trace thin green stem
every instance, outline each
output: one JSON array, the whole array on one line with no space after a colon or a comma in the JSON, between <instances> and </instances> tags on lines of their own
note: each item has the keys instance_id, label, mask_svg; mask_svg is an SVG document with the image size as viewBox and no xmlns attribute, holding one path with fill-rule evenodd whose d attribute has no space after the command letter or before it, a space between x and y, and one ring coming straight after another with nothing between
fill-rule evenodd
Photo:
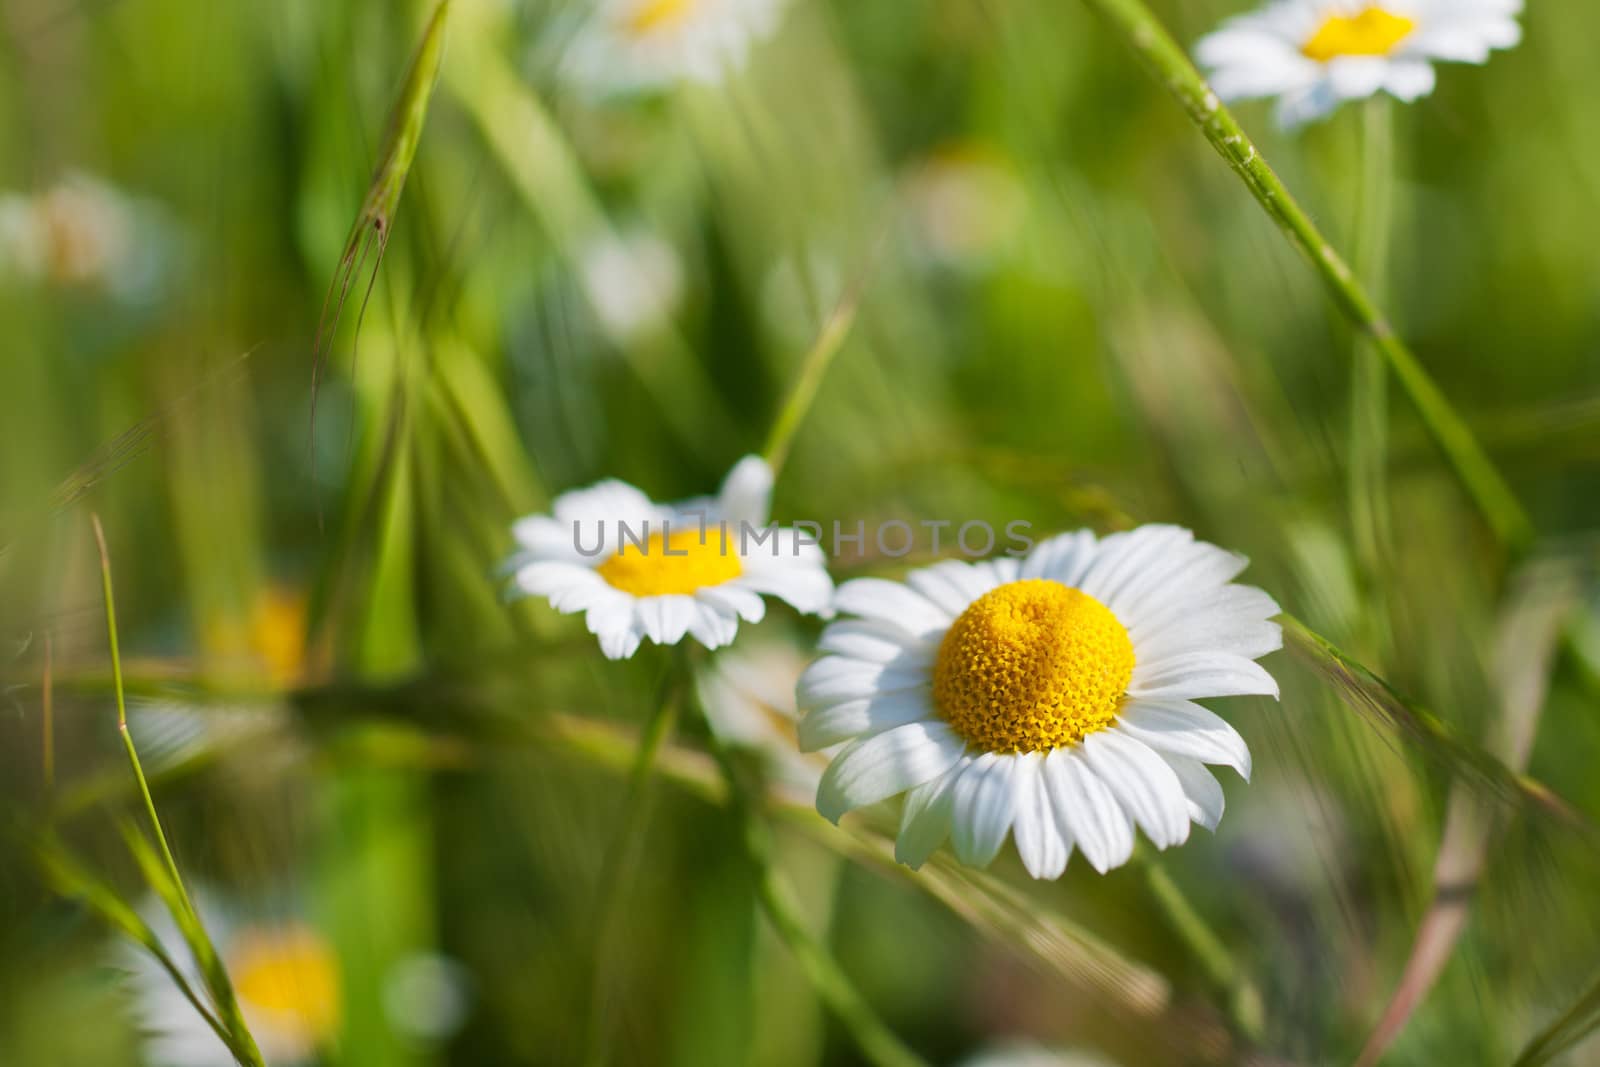
<instances>
[{"instance_id":1,"label":"thin green stem","mask_svg":"<svg viewBox=\"0 0 1600 1067\"><path fill-rule=\"evenodd\" d=\"M728 749L712 730L708 744L727 784L729 800L740 822L741 840L755 879L756 896L769 922L801 967L816 992L848 1031L863 1056L878 1067L927 1067L926 1062L914 1052L884 1023L821 941L813 935L793 893L776 868L772 854L772 832L761 811L761 796L740 771Z\"/></svg>"},{"instance_id":2,"label":"thin green stem","mask_svg":"<svg viewBox=\"0 0 1600 1067\"><path fill-rule=\"evenodd\" d=\"M1370 590L1381 589L1381 568L1390 539L1387 472L1387 376L1382 355L1366 336L1359 336L1354 344L1351 392L1348 492L1354 539ZM1361 171L1356 212L1354 257L1357 273L1380 298L1387 286L1387 268L1393 212L1393 109L1388 99L1380 95L1368 100L1362 111Z\"/></svg>"},{"instance_id":3,"label":"thin green stem","mask_svg":"<svg viewBox=\"0 0 1600 1067\"><path fill-rule=\"evenodd\" d=\"M1566 1011L1530 1041L1513 1063L1513 1067L1540 1067L1570 1049L1600 1028L1600 982L1596 982Z\"/></svg>"},{"instance_id":4,"label":"thin green stem","mask_svg":"<svg viewBox=\"0 0 1600 1067\"><path fill-rule=\"evenodd\" d=\"M111 567L103 526L96 514L91 517L99 554L118 727L138 787L146 815L160 850L160 870L146 869L174 917L201 969L219 1013L231 1035L230 1050L247 1067L264 1067L262 1056L242 1014L230 980L182 878L157 813L149 785L128 726ZM158 881L163 875L167 883L164 888ZM129 842L143 844L141 836Z\"/></svg>"},{"instance_id":5,"label":"thin green stem","mask_svg":"<svg viewBox=\"0 0 1600 1067\"><path fill-rule=\"evenodd\" d=\"M103 528L98 516L94 515L91 519L100 557L102 584L119 732L139 789L144 808L160 848L167 875L178 890L191 916L196 915L161 825L135 745L128 727L111 568Z\"/></svg>"},{"instance_id":6,"label":"thin green stem","mask_svg":"<svg viewBox=\"0 0 1600 1067\"><path fill-rule=\"evenodd\" d=\"M1349 319L1369 337L1417 409L1421 419L1491 528L1508 548L1519 553L1527 548L1534 536L1532 522L1470 430L1392 326L1358 278L1301 207L1169 33L1142 0L1084 0L1116 30L1184 108L1212 146L1224 158L1289 241L1311 263L1331 297Z\"/></svg>"},{"instance_id":7,"label":"thin green stem","mask_svg":"<svg viewBox=\"0 0 1600 1067\"><path fill-rule=\"evenodd\" d=\"M1210 927L1181 890L1158 859L1142 849L1138 856L1152 898L1162 910L1172 930L1185 945L1204 971L1208 980L1223 997L1228 1018L1240 1035L1251 1041L1259 1041L1264 1025L1261 994L1251 978L1237 963L1222 940Z\"/></svg>"},{"instance_id":8,"label":"thin green stem","mask_svg":"<svg viewBox=\"0 0 1600 1067\"><path fill-rule=\"evenodd\" d=\"M618 945L622 924L619 911L626 887L632 884L649 812L650 787L663 746L674 732L683 700L683 687L688 684L679 671L671 669L641 739L630 769L621 826L602 863L597 927L599 931L586 1030L584 1063L589 1067L601 1067L609 1058L610 1007L620 953Z\"/></svg>"},{"instance_id":9,"label":"thin green stem","mask_svg":"<svg viewBox=\"0 0 1600 1067\"><path fill-rule=\"evenodd\" d=\"M795 380L773 424L762 453L776 477L785 463L795 434L812 404L829 367L850 333L876 258L876 247L869 255L860 273L829 315L811 348L804 357Z\"/></svg>"}]
</instances>

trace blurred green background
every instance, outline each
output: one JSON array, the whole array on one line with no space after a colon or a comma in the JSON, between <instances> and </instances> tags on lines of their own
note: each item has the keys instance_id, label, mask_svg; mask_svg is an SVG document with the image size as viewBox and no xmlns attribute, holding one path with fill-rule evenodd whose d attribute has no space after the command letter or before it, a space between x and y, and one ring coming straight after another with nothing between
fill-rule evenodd
<instances>
[{"instance_id":1,"label":"blurred green background","mask_svg":"<svg viewBox=\"0 0 1600 1067\"><path fill-rule=\"evenodd\" d=\"M1531 737L1529 772L1587 818L1600 818L1600 603L1592 573L1600 511L1600 73L1591 60L1600 9L1536 6L1523 45L1480 68L1444 67L1434 97L1395 112L1387 255L1367 244L1385 307L1532 514L1542 536L1529 562L1498 546L1394 388L1383 482L1350 489L1352 335L1305 266L1170 99L1085 5L1037 0L798 0L728 82L600 99L560 76L575 4L456 0L438 89L381 267L361 269L313 394L313 340L428 6L407 2L216 4L187 0L0 0L0 240L45 217L45 256L0 258L0 626L0 786L9 826L56 826L76 855L134 905L146 894L114 827L136 797L117 736L90 510L109 534L134 728L180 868L239 923L294 920L326 940L341 987L326 1064L577 1064L600 1027L611 1063L809 1065L863 1062L757 911L734 820L708 785L701 723L685 721L653 790L638 861L610 888L632 739L658 695L665 656L607 664L578 622L500 595L510 522L569 488L617 475L663 500L710 492L737 457L758 450L824 320L859 285L859 311L779 479L778 520L1028 520L1039 531L1169 520L1253 557L1247 578L1468 740ZM1351 1062L1394 991L1428 904L1453 785L1493 842L1459 945L1385 1063L1506 1063L1600 972L1600 857L1594 836L1542 810L1484 799L1456 751L1429 744L1286 651L1269 659L1285 698L1222 702L1255 752L1254 782L1226 781L1231 810L1215 837L1198 833L1167 865L1263 993L1264 1034L1254 1049L1230 1035L1203 971L1164 924L1135 869L1031 885L1008 848L985 884L915 875L871 858L872 827L835 832L788 793L775 817L779 863L820 935L891 1027L935 1064L1019 1037L1124 1063ZM137 1064L151 1004L107 929L40 881L17 837L0 846L0 1064L28 1067ZM1361 243L1363 108L1291 137L1272 130L1266 104L1237 109L1261 149L1339 248ZM1185 45L1241 7L1218 0L1159 0L1153 7ZM817 626L779 608L743 634L800 663ZM845 551L834 575L895 574L911 562ZM1600 1063L1596 1041L1566 1062Z\"/></svg>"}]
</instances>

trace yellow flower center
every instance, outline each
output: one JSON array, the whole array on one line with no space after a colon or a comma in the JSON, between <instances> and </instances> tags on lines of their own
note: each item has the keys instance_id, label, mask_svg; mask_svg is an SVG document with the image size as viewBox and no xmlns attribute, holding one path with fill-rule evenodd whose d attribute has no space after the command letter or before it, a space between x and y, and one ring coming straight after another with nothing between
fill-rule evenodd
<instances>
[{"instance_id":1,"label":"yellow flower center","mask_svg":"<svg viewBox=\"0 0 1600 1067\"><path fill-rule=\"evenodd\" d=\"M1136 657L1128 633L1112 612L1092 596L1054 581L1034 579L1004 584L972 602L950 627L941 644L934 667L934 701L941 714L967 742L986 751L1008 753L1045 751L1070 745L1111 724L1131 678Z\"/></svg>"},{"instance_id":2,"label":"yellow flower center","mask_svg":"<svg viewBox=\"0 0 1600 1067\"><path fill-rule=\"evenodd\" d=\"M642 0L628 12L624 20L624 29L633 36L645 36L669 26L683 21L690 16L698 5L699 0Z\"/></svg>"},{"instance_id":3,"label":"yellow flower center","mask_svg":"<svg viewBox=\"0 0 1600 1067\"><path fill-rule=\"evenodd\" d=\"M229 968L240 1003L265 1015L275 1028L291 1031L313 1045L323 1045L337 1033L341 1013L340 980L337 962L328 945L317 934L304 926L294 925L276 930L247 929L235 938L229 952Z\"/></svg>"},{"instance_id":4,"label":"yellow flower center","mask_svg":"<svg viewBox=\"0 0 1600 1067\"><path fill-rule=\"evenodd\" d=\"M1328 18L1317 31L1302 47L1302 53L1310 59L1325 63L1342 56L1387 56L1417 27L1414 19L1392 13L1379 6L1369 6L1354 16L1334 15Z\"/></svg>"},{"instance_id":5,"label":"yellow flower center","mask_svg":"<svg viewBox=\"0 0 1600 1067\"><path fill-rule=\"evenodd\" d=\"M625 541L620 550L597 568L598 573L611 586L635 596L688 595L702 588L722 584L742 575L741 564L728 536L718 528L702 530L697 527L672 533L669 539L653 532L642 547Z\"/></svg>"}]
</instances>

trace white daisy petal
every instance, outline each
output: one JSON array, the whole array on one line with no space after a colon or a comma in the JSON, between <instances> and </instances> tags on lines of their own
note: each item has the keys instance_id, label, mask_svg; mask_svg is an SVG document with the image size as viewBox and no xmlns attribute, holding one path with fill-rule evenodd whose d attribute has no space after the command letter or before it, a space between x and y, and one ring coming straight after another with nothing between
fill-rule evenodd
<instances>
[{"instance_id":1,"label":"white daisy petal","mask_svg":"<svg viewBox=\"0 0 1600 1067\"><path fill-rule=\"evenodd\" d=\"M906 579L908 585L952 617L960 614L971 602L999 585L1002 580L992 567L981 564L974 565L960 560L949 560L909 573Z\"/></svg>"},{"instance_id":2,"label":"white daisy petal","mask_svg":"<svg viewBox=\"0 0 1600 1067\"><path fill-rule=\"evenodd\" d=\"M1020 569L1020 578L1025 580L1039 578L1054 580L1075 588L1095 555L1097 544L1095 536L1090 531L1078 531L1053 537L1037 544L1022 563Z\"/></svg>"},{"instance_id":3,"label":"white daisy petal","mask_svg":"<svg viewBox=\"0 0 1600 1067\"><path fill-rule=\"evenodd\" d=\"M976 758L956 782L954 788L954 814L951 836L956 855L962 862L975 867L987 867L999 852L1011 827L1017 806L1017 792L1013 785L1013 776L1019 761L1013 756L986 752Z\"/></svg>"},{"instance_id":4,"label":"white daisy petal","mask_svg":"<svg viewBox=\"0 0 1600 1067\"><path fill-rule=\"evenodd\" d=\"M831 624L825 629L818 643L819 650L867 662L890 664L898 667L925 666L931 664L936 647L933 643L915 639L898 627L865 620L850 620Z\"/></svg>"},{"instance_id":5,"label":"white daisy petal","mask_svg":"<svg viewBox=\"0 0 1600 1067\"><path fill-rule=\"evenodd\" d=\"M774 477L771 468L761 457L752 455L743 458L736 464L723 483L718 498L719 512L733 527L742 522L755 527L763 526L768 522Z\"/></svg>"},{"instance_id":6,"label":"white daisy petal","mask_svg":"<svg viewBox=\"0 0 1600 1067\"><path fill-rule=\"evenodd\" d=\"M1171 657L1152 665L1136 664L1128 691L1129 697L1144 701L1251 695L1279 696L1278 684L1265 669L1250 659L1226 653L1200 652Z\"/></svg>"},{"instance_id":7,"label":"white daisy petal","mask_svg":"<svg viewBox=\"0 0 1600 1067\"><path fill-rule=\"evenodd\" d=\"M1188 805L1190 820L1214 832L1224 814L1225 800L1223 789L1211 773L1202 763L1189 758L1168 753L1160 753L1161 758L1173 769L1181 785Z\"/></svg>"},{"instance_id":8,"label":"white daisy petal","mask_svg":"<svg viewBox=\"0 0 1600 1067\"><path fill-rule=\"evenodd\" d=\"M742 587L735 582L701 589L696 592L695 597L751 623L759 623L765 615L765 603L757 592Z\"/></svg>"},{"instance_id":9,"label":"white daisy petal","mask_svg":"<svg viewBox=\"0 0 1600 1067\"><path fill-rule=\"evenodd\" d=\"M1140 701L1125 704L1119 715L1118 728L1161 753L1188 757L1206 763L1230 766L1248 781L1251 773L1251 756L1244 740L1233 727L1210 710L1189 701Z\"/></svg>"},{"instance_id":10,"label":"white daisy petal","mask_svg":"<svg viewBox=\"0 0 1600 1067\"><path fill-rule=\"evenodd\" d=\"M874 735L904 724L923 720L936 721L937 715L927 689L883 692L865 698L812 709L801 718L798 728L799 747L805 752L816 751L855 737Z\"/></svg>"},{"instance_id":11,"label":"white daisy petal","mask_svg":"<svg viewBox=\"0 0 1600 1067\"><path fill-rule=\"evenodd\" d=\"M802 674L797 687L797 701L802 710L870 697L874 694L923 687L930 681L926 669L889 667L836 656L825 656L811 664Z\"/></svg>"},{"instance_id":12,"label":"white daisy petal","mask_svg":"<svg viewBox=\"0 0 1600 1067\"><path fill-rule=\"evenodd\" d=\"M836 611L890 623L917 637L926 637L946 628L953 619L953 615L904 585L880 579L862 578L847 582L838 587L833 604Z\"/></svg>"},{"instance_id":13,"label":"white daisy petal","mask_svg":"<svg viewBox=\"0 0 1600 1067\"><path fill-rule=\"evenodd\" d=\"M638 602L637 611L646 634L652 642L666 645L675 644L683 638L696 615L696 605L693 597L683 594L641 598Z\"/></svg>"},{"instance_id":14,"label":"white daisy petal","mask_svg":"<svg viewBox=\"0 0 1600 1067\"><path fill-rule=\"evenodd\" d=\"M688 626L688 632L705 647L713 650L724 647L732 643L737 633L739 619L735 613L723 610L697 597L694 614Z\"/></svg>"},{"instance_id":15,"label":"white daisy petal","mask_svg":"<svg viewBox=\"0 0 1600 1067\"><path fill-rule=\"evenodd\" d=\"M1064 872L1071 852L1071 844L1063 836L1043 779L1044 755L1036 752L1017 757L1015 784L1018 800L1013 832L1020 858L1031 876L1037 879L1053 880Z\"/></svg>"},{"instance_id":16,"label":"white daisy petal","mask_svg":"<svg viewBox=\"0 0 1600 1067\"><path fill-rule=\"evenodd\" d=\"M817 808L824 817L835 823L848 811L879 801L921 784L943 773L961 757L965 745L944 723L915 722L852 743L835 758L824 773L818 789Z\"/></svg>"},{"instance_id":17,"label":"white daisy petal","mask_svg":"<svg viewBox=\"0 0 1600 1067\"><path fill-rule=\"evenodd\" d=\"M1128 813L1158 848L1163 849L1187 840L1190 826L1186 796L1175 772L1155 752L1132 738L1115 730L1106 730L1086 736L1080 746L1088 765L1109 788Z\"/></svg>"},{"instance_id":18,"label":"white daisy petal","mask_svg":"<svg viewBox=\"0 0 1600 1067\"><path fill-rule=\"evenodd\" d=\"M1056 749L1045 756L1042 777L1060 825L1070 834L1078 848L1096 871L1103 873L1124 863L1131 857L1134 844L1133 824L1127 813L1106 785L1089 768L1079 751L1072 749Z\"/></svg>"},{"instance_id":19,"label":"white daisy petal","mask_svg":"<svg viewBox=\"0 0 1600 1067\"><path fill-rule=\"evenodd\" d=\"M911 790L907 795L895 848L895 860L914 869L918 869L949 836L954 808L954 784L970 762L963 758L942 775Z\"/></svg>"}]
</instances>

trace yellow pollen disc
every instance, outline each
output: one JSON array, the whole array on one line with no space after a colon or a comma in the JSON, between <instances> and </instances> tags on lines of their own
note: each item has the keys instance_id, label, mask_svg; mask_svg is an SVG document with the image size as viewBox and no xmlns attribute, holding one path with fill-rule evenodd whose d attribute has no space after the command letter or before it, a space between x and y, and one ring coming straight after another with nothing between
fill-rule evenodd
<instances>
[{"instance_id":1,"label":"yellow pollen disc","mask_svg":"<svg viewBox=\"0 0 1600 1067\"><path fill-rule=\"evenodd\" d=\"M339 1027L341 1011L340 982L337 962L326 942L308 928L294 925L279 929L247 929L234 939L229 952L229 969L240 1002L269 1017L273 1025L281 1029L293 1029L312 1044L323 1044L333 1037Z\"/></svg>"},{"instance_id":2,"label":"yellow pollen disc","mask_svg":"<svg viewBox=\"0 0 1600 1067\"><path fill-rule=\"evenodd\" d=\"M1302 47L1302 53L1310 59L1325 63L1342 56L1387 56L1417 27L1415 21L1408 17L1391 13L1378 6L1370 6L1354 16L1335 15L1328 18L1317 31Z\"/></svg>"},{"instance_id":3,"label":"yellow pollen disc","mask_svg":"<svg viewBox=\"0 0 1600 1067\"><path fill-rule=\"evenodd\" d=\"M624 21L625 30L636 36L644 36L685 19L693 12L700 0L642 0L628 13Z\"/></svg>"},{"instance_id":4,"label":"yellow pollen disc","mask_svg":"<svg viewBox=\"0 0 1600 1067\"><path fill-rule=\"evenodd\" d=\"M1004 584L972 602L946 632L935 660L933 693L936 706L955 731L975 747L991 752L1022 753L1066 747L1111 724L1131 678L1136 657L1128 633L1112 612L1092 596L1054 581L1033 579Z\"/></svg>"},{"instance_id":5,"label":"yellow pollen disc","mask_svg":"<svg viewBox=\"0 0 1600 1067\"><path fill-rule=\"evenodd\" d=\"M730 539L721 530L696 528L672 533L668 540L659 533L652 533L643 548L629 542L596 569L609 585L635 596L686 595L706 587L718 585L740 576L742 572L739 558Z\"/></svg>"}]
</instances>

